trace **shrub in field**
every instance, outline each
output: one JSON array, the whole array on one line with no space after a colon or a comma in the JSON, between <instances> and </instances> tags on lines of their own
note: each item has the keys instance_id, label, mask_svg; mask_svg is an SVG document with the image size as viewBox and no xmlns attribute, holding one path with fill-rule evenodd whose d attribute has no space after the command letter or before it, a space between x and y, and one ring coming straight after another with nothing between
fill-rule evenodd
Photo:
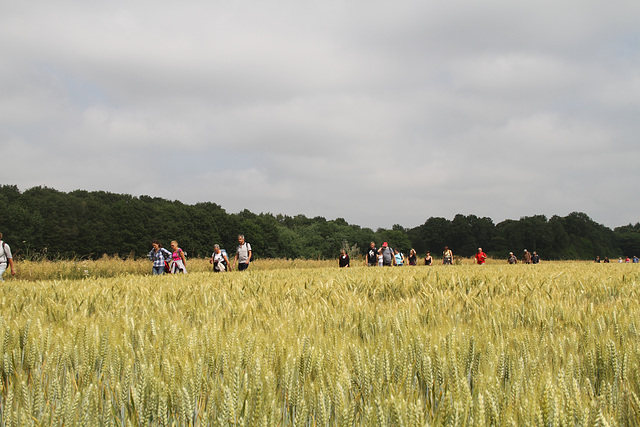
<instances>
[{"instance_id":1,"label":"shrub in field","mask_svg":"<svg viewBox=\"0 0 640 427\"><path fill-rule=\"evenodd\" d=\"M593 265L564 263L533 266L476 266L393 268L336 268L252 270L228 274L199 273L158 277L139 275L76 280L6 281L0 291L0 425L28 425L427 425L636 425L640 420L640 363L638 289L640 274L634 265Z\"/></svg>"}]
</instances>

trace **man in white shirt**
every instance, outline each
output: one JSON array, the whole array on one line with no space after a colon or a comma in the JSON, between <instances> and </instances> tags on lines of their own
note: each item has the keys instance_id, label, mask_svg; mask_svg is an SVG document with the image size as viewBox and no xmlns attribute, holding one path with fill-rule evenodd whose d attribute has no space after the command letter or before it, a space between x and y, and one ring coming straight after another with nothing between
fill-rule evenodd
<instances>
[{"instance_id":1,"label":"man in white shirt","mask_svg":"<svg viewBox=\"0 0 640 427\"><path fill-rule=\"evenodd\" d=\"M238 271L242 271L247 269L249 265L252 255L251 245L245 241L244 235L238 235L238 244L234 261L232 268L238 262Z\"/></svg>"}]
</instances>

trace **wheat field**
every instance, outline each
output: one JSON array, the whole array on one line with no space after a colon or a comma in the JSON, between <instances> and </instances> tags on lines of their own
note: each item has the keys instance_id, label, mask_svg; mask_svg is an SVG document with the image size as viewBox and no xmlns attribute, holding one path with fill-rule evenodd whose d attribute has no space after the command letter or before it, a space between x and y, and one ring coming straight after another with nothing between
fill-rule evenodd
<instances>
[{"instance_id":1,"label":"wheat field","mask_svg":"<svg viewBox=\"0 0 640 427\"><path fill-rule=\"evenodd\" d=\"M320 265L309 268L251 268L243 273L212 274L203 262L202 270L186 275L150 277L144 264L144 275L131 272L113 277L85 277L77 279L9 280L0 285L0 426L48 425L338 426L412 426L435 425L470 426L513 425L549 426L640 425L640 321L639 298L640 266L627 264L557 263L508 266L502 264L388 268L338 268Z\"/></svg>"}]
</instances>

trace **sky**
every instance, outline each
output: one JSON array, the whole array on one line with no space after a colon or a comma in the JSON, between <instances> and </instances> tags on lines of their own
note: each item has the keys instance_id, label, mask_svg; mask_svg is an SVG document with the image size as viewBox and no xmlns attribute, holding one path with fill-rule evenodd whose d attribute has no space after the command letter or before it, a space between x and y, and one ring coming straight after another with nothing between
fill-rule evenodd
<instances>
[{"instance_id":1,"label":"sky","mask_svg":"<svg viewBox=\"0 0 640 427\"><path fill-rule=\"evenodd\" d=\"M39 185L63 191L86 190L153 196L188 203L215 202L231 213L247 209L253 212L338 218L368 228L415 227L431 217L453 218L457 213L491 218L496 222L539 214L564 216L576 210L611 228L640 221L639 173L640 161L640 1L607 2L590 0L541 1L306 0L60 1L2 1L0 21L0 184L17 185L21 191Z\"/></svg>"}]
</instances>

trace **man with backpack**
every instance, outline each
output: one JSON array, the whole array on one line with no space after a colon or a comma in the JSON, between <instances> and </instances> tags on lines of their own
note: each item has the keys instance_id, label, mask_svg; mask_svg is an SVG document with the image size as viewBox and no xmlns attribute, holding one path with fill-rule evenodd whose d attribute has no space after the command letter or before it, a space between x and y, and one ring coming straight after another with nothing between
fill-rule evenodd
<instances>
[{"instance_id":1,"label":"man with backpack","mask_svg":"<svg viewBox=\"0 0 640 427\"><path fill-rule=\"evenodd\" d=\"M238 244L237 248L236 253L232 267L236 266L235 265L237 261L238 265L238 271L242 271L247 269L251 260L252 256L252 252L251 245L245 241L244 235L238 235Z\"/></svg>"},{"instance_id":2,"label":"man with backpack","mask_svg":"<svg viewBox=\"0 0 640 427\"><path fill-rule=\"evenodd\" d=\"M395 262L395 257L393 249L389 247L387 242L383 242L382 247L377 251L382 255L383 259L383 266L392 266Z\"/></svg>"},{"instance_id":3,"label":"man with backpack","mask_svg":"<svg viewBox=\"0 0 640 427\"><path fill-rule=\"evenodd\" d=\"M8 266L10 267L11 275L15 275L16 273L15 267L11 252L9 245L5 243L2 239L2 233L0 233L0 282L4 281L3 277L2 277L4 273Z\"/></svg>"}]
</instances>

